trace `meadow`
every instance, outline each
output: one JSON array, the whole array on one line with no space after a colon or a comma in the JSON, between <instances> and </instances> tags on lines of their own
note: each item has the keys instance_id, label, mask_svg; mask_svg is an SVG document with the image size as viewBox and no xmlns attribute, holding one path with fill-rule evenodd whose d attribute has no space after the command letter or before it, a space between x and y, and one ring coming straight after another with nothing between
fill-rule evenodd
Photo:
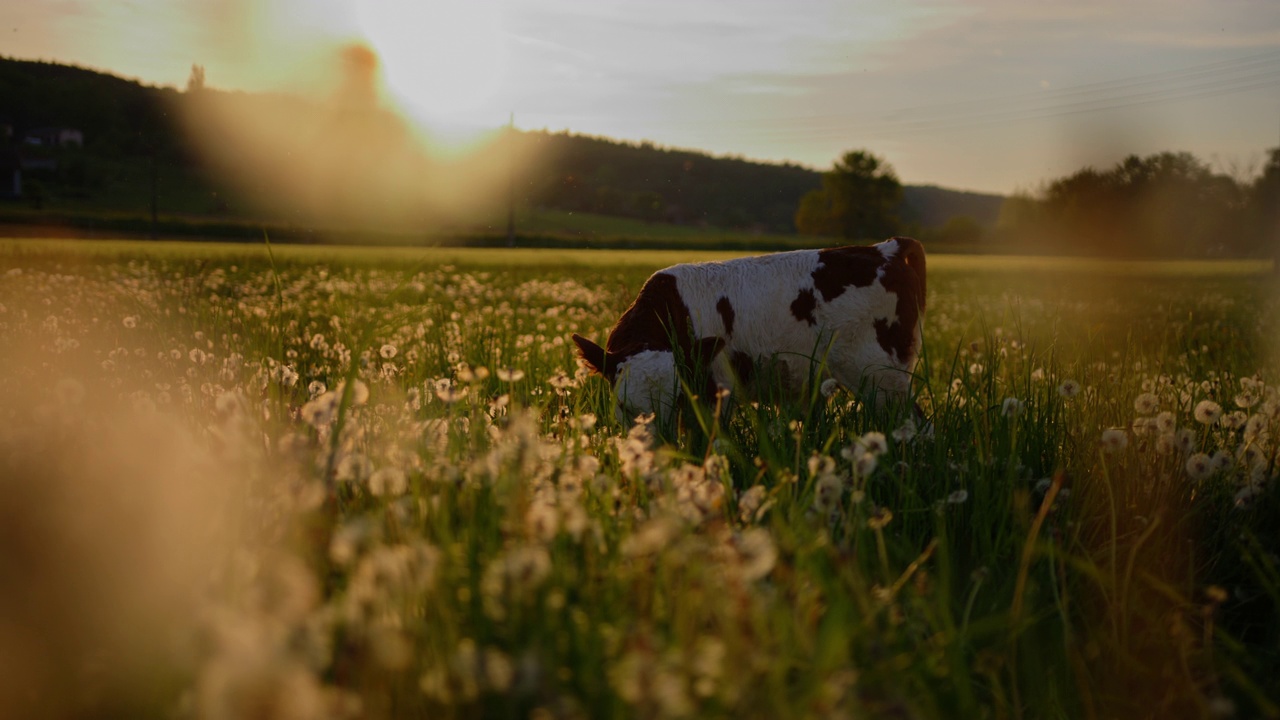
<instances>
[{"instance_id":1,"label":"meadow","mask_svg":"<svg viewBox=\"0 0 1280 720\"><path fill-rule=\"evenodd\" d=\"M924 352L912 391L924 417L817 383L808 399L700 398L679 418L617 423L608 384L578 367L569 337L574 331L601 341L649 273L672 262L728 256L718 253L283 247L162 243L0 241L0 587L0 704L17 717L765 717L1280 717L1280 512L1275 441L1280 432L1280 288L1265 263L1112 263L930 255Z\"/></svg>"}]
</instances>

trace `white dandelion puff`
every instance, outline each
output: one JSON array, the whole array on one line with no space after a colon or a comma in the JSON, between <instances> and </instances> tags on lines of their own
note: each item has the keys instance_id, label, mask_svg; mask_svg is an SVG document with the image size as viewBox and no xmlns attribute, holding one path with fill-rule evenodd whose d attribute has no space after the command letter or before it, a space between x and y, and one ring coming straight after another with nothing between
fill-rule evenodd
<instances>
[{"instance_id":1,"label":"white dandelion puff","mask_svg":"<svg viewBox=\"0 0 1280 720\"><path fill-rule=\"evenodd\" d=\"M1210 476L1214 470L1214 463L1210 456L1204 453L1195 453L1188 458L1185 465L1186 472L1191 479L1198 481L1203 480Z\"/></svg>"},{"instance_id":2,"label":"white dandelion puff","mask_svg":"<svg viewBox=\"0 0 1280 720\"><path fill-rule=\"evenodd\" d=\"M734 545L741 563L740 570L743 581L752 582L764 578L772 571L777 559L777 548L769 531L758 526L743 531L736 539Z\"/></svg>"},{"instance_id":3,"label":"white dandelion puff","mask_svg":"<svg viewBox=\"0 0 1280 720\"><path fill-rule=\"evenodd\" d=\"M1103 450L1113 454L1121 452L1128 446L1128 436L1123 429L1117 428L1110 428L1102 432L1100 440Z\"/></svg>"},{"instance_id":4,"label":"white dandelion puff","mask_svg":"<svg viewBox=\"0 0 1280 720\"><path fill-rule=\"evenodd\" d=\"M1196 420L1202 424L1209 425L1215 424L1223 416L1223 409L1218 403L1211 400L1203 400L1194 408L1194 416Z\"/></svg>"},{"instance_id":5,"label":"white dandelion puff","mask_svg":"<svg viewBox=\"0 0 1280 720\"><path fill-rule=\"evenodd\" d=\"M511 383L521 381L525 376L524 370L516 368L499 368L496 372L497 378L501 381Z\"/></svg>"},{"instance_id":6,"label":"white dandelion puff","mask_svg":"<svg viewBox=\"0 0 1280 720\"><path fill-rule=\"evenodd\" d=\"M862 452L877 455L877 456L888 451L888 445L884 433L876 431L871 431L866 433L857 441L857 445L861 447Z\"/></svg>"},{"instance_id":7,"label":"white dandelion puff","mask_svg":"<svg viewBox=\"0 0 1280 720\"><path fill-rule=\"evenodd\" d=\"M1014 397L1008 397L1003 400L1001 408L1001 414L1005 417L1015 417L1021 414L1024 408L1023 402Z\"/></svg>"},{"instance_id":8,"label":"white dandelion puff","mask_svg":"<svg viewBox=\"0 0 1280 720\"><path fill-rule=\"evenodd\" d=\"M1135 398L1133 405L1136 412L1142 415L1149 415L1153 414L1158 410L1159 404L1158 399L1153 393L1145 392Z\"/></svg>"},{"instance_id":9,"label":"white dandelion puff","mask_svg":"<svg viewBox=\"0 0 1280 720\"><path fill-rule=\"evenodd\" d=\"M854 465L855 472L861 477L865 478L871 475L876 469L878 462L878 458L876 454L868 452L860 456Z\"/></svg>"},{"instance_id":10,"label":"white dandelion puff","mask_svg":"<svg viewBox=\"0 0 1280 720\"><path fill-rule=\"evenodd\" d=\"M904 421L903 425L892 432L892 437L898 442L903 443L910 442L917 434L918 429L913 419L908 418Z\"/></svg>"}]
</instances>

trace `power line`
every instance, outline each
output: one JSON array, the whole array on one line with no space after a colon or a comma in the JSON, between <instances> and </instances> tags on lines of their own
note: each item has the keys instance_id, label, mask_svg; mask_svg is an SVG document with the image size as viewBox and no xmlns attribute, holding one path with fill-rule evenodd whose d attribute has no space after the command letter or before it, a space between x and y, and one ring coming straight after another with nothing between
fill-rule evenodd
<instances>
[{"instance_id":1,"label":"power line","mask_svg":"<svg viewBox=\"0 0 1280 720\"><path fill-rule=\"evenodd\" d=\"M1218 96L1273 87L1280 81L1280 67L1275 69L1225 81L1213 79L1180 87L1129 93L1123 96L1103 97L1056 104L1050 103L1037 107L994 109L989 111L957 115L947 118L941 116L898 119L882 118L868 122L832 115L821 123L789 129L779 128L775 131L782 136L793 134L844 133L852 129L871 134L906 134L980 127L1046 119ZM772 131L761 127L758 132L768 134Z\"/></svg>"},{"instance_id":2,"label":"power line","mask_svg":"<svg viewBox=\"0 0 1280 720\"><path fill-rule=\"evenodd\" d=\"M854 132L870 135L914 135L1009 124L1221 96L1273 87L1280 81L1280 51L1271 51L1251 56L1074 85L1050 91L1025 92L914 105L890 109L737 119L713 118L661 122L665 126L728 129L772 139L804 138L844 136Z\"/></svg>"}]
</instances>

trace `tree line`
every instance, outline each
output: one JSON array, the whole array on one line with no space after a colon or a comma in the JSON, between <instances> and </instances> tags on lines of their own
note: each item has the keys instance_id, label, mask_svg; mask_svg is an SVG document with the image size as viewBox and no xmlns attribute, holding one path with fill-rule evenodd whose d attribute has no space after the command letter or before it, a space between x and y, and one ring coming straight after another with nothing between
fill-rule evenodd
<instances>
[{"instance_id":1,"label":"tree line","mask_svg":"<svg viewBox=\"0 0 1280 720\"><path fill-rule=\"evenodd\" d=\"M1170 257L1264 256L1273 254L1280 239L1280 147L1269 150L1260 172L1252 178L1241 178L1216 171L1203 161L1186 152L1165 152L1144 156L1131 155L1105 169L1087 167L1048 183L1038 193L1014 195L1007 201L996 234L1006 242L1049 251L1066 251L1103 256Z\"/></svg>"},{"instance_id":2,"label":"tree line","mask_svg":"<svg viewBox=\"0 0 1280 720\"><path fill-rule=\"evenodd\" d=\"M1104 170L1088 167L1049 182L1038 192L1017 194L1005 200L995 231L987 234L977 221L960 216L938 229L925 229L932 239L996 245L1002 249L1118 257L1250 257L1275 255L1280 244L1280 148L1273 148L1257 177L1243 180L1217 171L1188 152L1163 152L1143 157L1132 155ZM795 214L798 232L856 240L894 235L906 227L899 215L902 187L889 163L864 149L846 152L822 178L822 186L804 195Z\"/></svg>"},{"instance_id":3,"label":"tree line","mask_svg":"<svg viewBox=\"0 0 1280 720\"><path fill-rule=\"evenodd\" d=\"M887 161L865 149L846 152L825 173L792 163L770 163L562 132L507 130L499 140L462 163L493 165L492 175L505 177L490 204L503 207L512 200L524 206L638 218L647 221L780 234L798 233L864 241L911 233L930 243L1005 250L1115 256L1257 256L1271 253L1280 243L1280 148L1270 150L1260 171L1253 178L1219 172L1187 152L1128 157L1108 168L1087 167L1010 198L903 185ZM0 122L17 133L42 126L72 126L84 131L85 151L64 157L55 176L42 179L67 195L124 197L110 187L152 173L157 165L168 205L187 197L181 214L241 214L230 187L220 187L207 153L203 155L176 120L193 109L216 106L254 116L280 116L284 134L291 119L317 114L305 98L208 90L202 69L194 68L187 91L151 86L85 69L58 64L0 58ZM382 217L396 216L395 197L411 197L403 189L420 182L443 182L463 168L432 160L402 161L411 134L392 113L372 111L364 115L339 114L317 131L313 146L327 147L337 182L310 204L324 208L377 206ZM239 158L267 158L273 142L269 137L240 151L241 138L219 138L227 163ZM282 183L272 179L273 162L263 161L263 185L252 193L267 199ZM430 214L416 210L399 213L412 222L430 222ZM291 221L305 222L306 208L290 209ZM348 125L366 129L344 135L336 131Z\"/></svg>"}]
</instances>

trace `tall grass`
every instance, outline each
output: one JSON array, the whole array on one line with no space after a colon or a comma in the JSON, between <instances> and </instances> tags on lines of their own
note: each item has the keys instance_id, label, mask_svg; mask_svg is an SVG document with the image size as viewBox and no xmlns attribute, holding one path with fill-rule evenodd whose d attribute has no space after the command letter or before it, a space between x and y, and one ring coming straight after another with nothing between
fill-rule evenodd
<instances>
[{"instance_id":1,"label":"tall grass","mask_svg":"<svg viewBox=\"0 0 1280 720\"><path fill-rule=\"evenodd\" d=\"M577 368L569 334L602 338L646 275L661 264L518 262L315 257L241 249L212 256L128 248L97 257L54 244L0 257L0 332L6 340L0 451L5 463L1 578L14 592L0 602L0 666L23 669L0 683L0 701L29 715L103 714L220 716L785 717L884 715L931 717L1277 716L1280 633L1275 443L1280 406L1273 352L1276 300L1265 280L1137 269L954 267L934 262L915 400L925 413L815 383L810 397L698 398L682 416L618 425L608 383Z\"/></svg>"}]
</instances>

